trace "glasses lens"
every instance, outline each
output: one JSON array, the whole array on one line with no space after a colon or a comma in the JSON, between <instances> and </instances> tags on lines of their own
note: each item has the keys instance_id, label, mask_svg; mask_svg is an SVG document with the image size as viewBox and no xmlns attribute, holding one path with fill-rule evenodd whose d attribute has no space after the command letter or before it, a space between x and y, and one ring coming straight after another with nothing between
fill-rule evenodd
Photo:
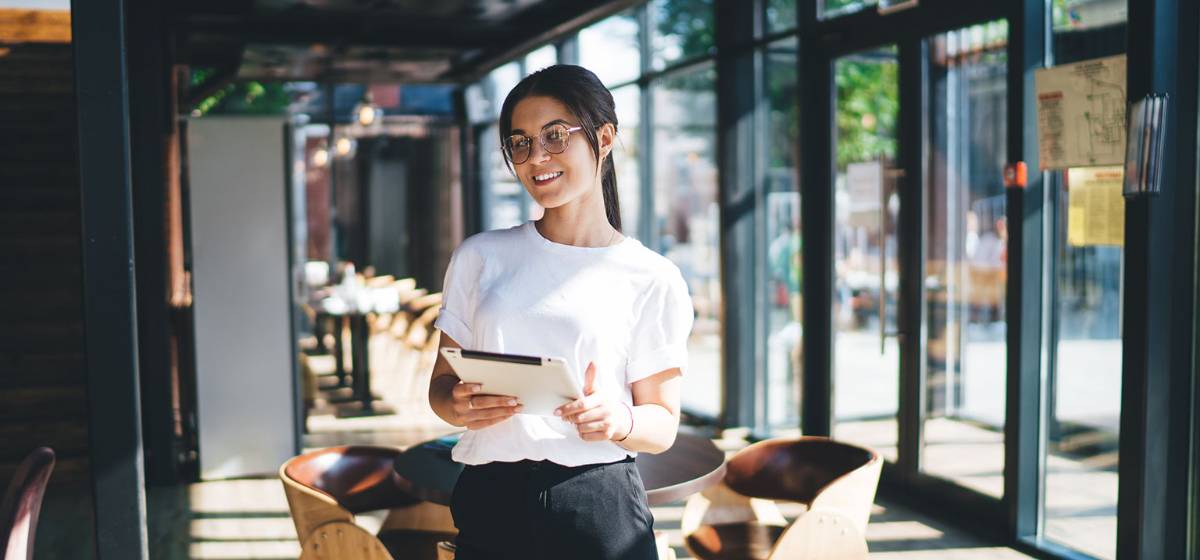
<instances>
[{"instance_id":1,"label":"glasses lens","mask_svg":"<svg viewBox=\"0 0 1200 560\"><path fill-rule=\"evenodd\" d=\"M560 124L548 127L542 130L541 135L541 140L547 151L555 154L562 153L566 149L569 136L569 132L566 126Z\"/></svg>"},{"instance_id":2,"label":"glasses lens","mask_svg":"<svg viewBox=\"0 0 1200 560\"><path fill-rule=\"evenodd\" d=\"M531 144L530 139L522 135L515 135L510 137L506 143L506 149L508 150L510 159L514 164L520 164L527 160L530 154L531 148Z\"/></svg>"}]
</instances>

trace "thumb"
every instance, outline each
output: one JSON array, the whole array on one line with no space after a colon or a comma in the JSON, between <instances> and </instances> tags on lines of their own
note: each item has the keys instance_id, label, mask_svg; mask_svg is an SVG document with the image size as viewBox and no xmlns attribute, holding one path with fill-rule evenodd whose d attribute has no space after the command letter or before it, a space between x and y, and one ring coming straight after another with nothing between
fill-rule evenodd
<instances>
[{"instance_id":1,"label":"thumb","mask_svg":"<svg viewBox=\"0 0 1200 560\"><path fill-rule=\"evenodd\" d=\"M590 362L585 372L585 377L583 391L585 395L592 395L595 391L595 386L594 388L596 374L594 362Z\"/></svg>"}]
</instances>

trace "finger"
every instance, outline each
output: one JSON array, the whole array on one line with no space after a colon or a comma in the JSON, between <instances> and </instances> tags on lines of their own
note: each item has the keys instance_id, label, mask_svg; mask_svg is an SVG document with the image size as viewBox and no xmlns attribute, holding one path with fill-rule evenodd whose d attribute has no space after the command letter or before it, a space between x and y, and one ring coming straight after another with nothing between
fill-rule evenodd
<instances>
[{"instance_id":1,"label":"finger","mask_svg":"<svg viewBox=\"0 0 1200 560\"><path fill-rule=\"evenodd\" d=\"M489 420L498 418L503 419L518 413L522 408L520 405L512 407L501 407L471 410L466 416L466 420L468 424L474 422L484 420Z\"/></svg>"},{"instance_id":2,"label":"finger","mask_svg":"<svg viewBox=\"0 0 1200 560\"><path fill-rule=\"evenodd\" d=\"M588 396L581 399L578 399L561 407L556 411L556 415L560 415L567 419L572 416L579 413L599 406L601 402L599 398Z\"/></svg>"},{"instance_id":3,"label":"finger","mask_svg":"<svg viewBox=\"0 0 1200 560\"><path fill-rule=\"evenodd\" d=\"M515 406L519 403L514 397L491 395L481 395L468 398L468 408L473 409L485 409L499 407L510 407Z\"/></svg>"},{"instance_id":4,"label":"finger","mask_svg":"<svg viewBox=\"0 0 1200 560\"><path fill-rule=\"evenodd\" d=\"M596 391L594 386L596 374L594 362L590 362L585 372L585 378L583 390L585 395L591 395Z\"/></svg>"},{"instance_id":5,"label":"finger","mask_svg":"<svg viewBox=\"0 0 1200 560\"><path fill-rule=\"evenodd\" d=\"M462 383L460 382L453 387L452 392L452 397L458 399L465 398L475 393L478 393L481 389L481 385L476 383Z\"/></svg>"},{"instance_id":6,"label":"finger","mask_svg":"<svg viewBox=\"0 0 1200 560\"><path fill-rule=\"evenodd\" d=\"M607 407L598 407L578 413L569 418L571 422L578 424L582 424L588 422L602 421L608 419L611 415Z\"/></svg>"},{"instance_id":7,"label":"finger","mask_svg":"<svg viewBox=\"0 0 1200 560\"><path fill-rule=\"evenodd\" d=\"M593 422L581 423L577 425L579 433L582 435L595 432L606 432L610 427L609 423L602 421Z\"/></svg>"}]
</instances>

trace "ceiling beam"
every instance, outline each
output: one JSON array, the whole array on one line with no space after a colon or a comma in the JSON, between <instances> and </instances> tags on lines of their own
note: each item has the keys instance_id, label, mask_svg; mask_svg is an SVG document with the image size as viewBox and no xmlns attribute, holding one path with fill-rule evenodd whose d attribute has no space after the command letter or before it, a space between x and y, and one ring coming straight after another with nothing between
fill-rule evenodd
<instances>
[{"instance_id":1,"label":"ceiling beam","mask_svg":"<svg viewBox=\"0 0 1200 560\"><path fill-rule=\"evenodd\" d=\"M507 30L481 22L409 17L401 18L381 18L360 14L305 12L301 13L267 15L263 14L224 14L184 15L176 24L184 43L196 40L220 40L237 41L243 44L272 44L309 45L319 43L336 45L413 47L418 48L481 49L493 48L496 44L510 41Z\"/></svg>"}]
</instances>

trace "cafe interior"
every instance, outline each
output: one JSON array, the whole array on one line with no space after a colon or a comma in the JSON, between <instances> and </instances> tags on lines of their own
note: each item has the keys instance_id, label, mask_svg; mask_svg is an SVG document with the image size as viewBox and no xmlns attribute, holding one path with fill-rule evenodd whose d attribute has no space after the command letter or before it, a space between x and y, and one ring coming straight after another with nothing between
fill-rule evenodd
<instances>
[{"instance_id":1,"label":"cafe interior","mask_svg":"<svg viewBox=\"0 0 1200 560\"><path fill-rule=\"evenodd\" d=\"M1197 227L1200 4L1170 0L0 0L0 510L0 559L453 559L456 530L448 505L461 467L449 454L464 430L437 416L428 403L446 270L455 248L473 234L521 225L544 213L504 162L498 122L503 99L524 76L558 63L584 66L611 91L619 121L614 157L623 233L671 261L681 271L693 305L678 436L670 450L637 455L660 559L1200 559L1200 383L1197 378Z\"/></svg>"}]
</instances>

